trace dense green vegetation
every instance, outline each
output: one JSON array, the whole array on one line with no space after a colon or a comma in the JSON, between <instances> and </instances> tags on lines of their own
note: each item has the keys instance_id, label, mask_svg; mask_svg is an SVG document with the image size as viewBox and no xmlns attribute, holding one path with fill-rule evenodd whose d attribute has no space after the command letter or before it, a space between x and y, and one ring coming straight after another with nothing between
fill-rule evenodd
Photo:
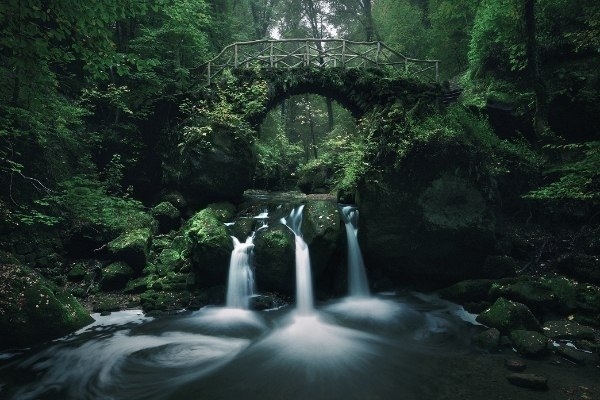
<instances>
[{"instance_id":1,"label":"dense green vegetation","mask_svg":"<svg viewBox=\"0 0 600 400\"><path fill-rule=\"evenodd\" d=\"M184 304L190 298L173 294L172 290L220 283L231 244L220 213L213 209L198 212L210 203L229 201L239 206L244 189L290 190L337 195L341 201L358 201L360 192L379 196L389 212L399 203L398 186L418 183L405 207L423 207L432 222L453 225L434 209L467 198L483 210L478 214L462 209L454 215L456 221L466 214L479 222L488 239L495 231L495 211L502 217L545 222L547 214L597 225L600 201L599 112L598 108L600 12L595 0L144 0L71 1L6 0L0 4L0 253L11 271L33 266L60 285L72 280L79 285L71 291L83 299L103 288L125 287L150 309ZM394 87L390 71L329 70L317 78L307 67L293 76L271 71L262 75L255 70L225 70L210 90L203 86L202 65L234 41L297 37L340 38L356 41L380 41L409 57L440 60L440 83L430 83L429 97L405 99L426 86ZM385 99L358 114L333 93L340 85L365 92L356 96ZM589 241L578 273L594 277L597 242ZM429 174L414 158L431 161L432 170L429 182L415 182L415 174ZM265 243L288 241L283 231L265 233ZM102 258L102 267L79 263L80 258ZM443 240L457 233L445 226L437 232ZM482 260L492 251L488 241L480 254ZM435 98L439 93L454 94L448 98ZM452 198L452 190L465 194Z\"/></svg>"}]
</instances>

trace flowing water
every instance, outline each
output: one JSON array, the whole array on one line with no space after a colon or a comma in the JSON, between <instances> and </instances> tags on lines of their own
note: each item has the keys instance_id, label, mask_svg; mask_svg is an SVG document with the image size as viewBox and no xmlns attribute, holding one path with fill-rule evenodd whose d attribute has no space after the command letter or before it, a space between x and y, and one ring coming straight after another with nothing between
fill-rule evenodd
<instances>
[{"instance_id":1,"label":"flowing water","mask_svg":"<svg viewBox=\"0 0 600 400\"><path fill-rule=\"evenodd\" d=\"M351 274L350 297L314 308L308 247L301 236L302 210L302 205L281 220L294 234L296 246L296 309L286 307L258 312L245 309L252 286L251 272L252 236L242 243L234 239L235 248L232 254L226 307L206 307L198 311L157 318L145 317L141 311L124 311L105 316L94 314L95 322L74 334L34 348L0 353L0 400L162 400L231 399L257 400L384 399L420 400L438 398L430 393L432 376L440 374L440 361L470 351L469 340L473 330L472 317L459 306L428 295L410 293L370 296L357 242L354 251L359 255L348 259L358 260L359 272ZM356 243L355 224L351 229L348 242ZM357 214L349 213L350 220L356 222Z\"/></svg>"},{"instance_id":2,"label":"flowing water","mask_svg":"<svg viewBox=\"0 0 600 400\"><path fill-rule=\"evenodd\" d=\"M359 213L356 207L352 206L342 206L341 212L345 226L347 241L348 269L348 292L350 297L370 297L370 292L362 255L357 238L358 230L358 221Z\"/></svg>"},{"instance_id":3,"label":"flowing water","mask_svg":"<svg viewBox=\"0 0 600 400\"><path fill-rule=\"evenodd\" d=\"M255 288L254 273L252 269L251 262L252 252L254 248L253 236L249 236L245 242L240 242L237 238L232 236L234 244L234 248L231 255L226 298L226 307L231 308L247 309L249 304L250 297L254 294Z\"/></svg>"},{"instance_id":4,"label":"flowing water","mask_svg":"<svg viewBox=\"0 0 600 400\"><path fill-rule=\"evenodd\" d=\"M314 306L310 258L308 246L302 238L301 230L303 205L291 210L290 215L286 218L282 218L281 222L287 226L294 234L295 240L296 283L296 306L298 314L305 315L313 314Z\"/></svg>"}]
</instances>

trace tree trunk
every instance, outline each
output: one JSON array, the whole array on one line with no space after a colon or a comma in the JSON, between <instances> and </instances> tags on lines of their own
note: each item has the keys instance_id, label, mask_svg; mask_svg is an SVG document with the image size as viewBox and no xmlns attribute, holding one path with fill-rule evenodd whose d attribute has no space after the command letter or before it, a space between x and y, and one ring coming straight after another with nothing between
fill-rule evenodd
<instances>
[{"instance_id":1,"label":"tree trunk","mask_svg":"<svg viewBox=\"0 0 600 400\"><path fill-rule=\"evenodd\" d=\"M537 46L535 12L535 0L525 0L524 9L525 28L526 38L526 46L528 77L535 96L535 111L533 123L534 132L539 140L548 134L549 130L547 119L547 93L545 84L542 79Z\"/></svg>"},{"instance_id":2,"label":"tree trunk","mask_svg":"<svg viewBox=\"0 0 600 400\"><path fill-rule=\"evenodd\" d=\"M326 104L328 116L328 130L329 132L333 131L334 127L334 121L333 106L333 102L330 98L326 98Z\"/></svg>"}]
</instances>

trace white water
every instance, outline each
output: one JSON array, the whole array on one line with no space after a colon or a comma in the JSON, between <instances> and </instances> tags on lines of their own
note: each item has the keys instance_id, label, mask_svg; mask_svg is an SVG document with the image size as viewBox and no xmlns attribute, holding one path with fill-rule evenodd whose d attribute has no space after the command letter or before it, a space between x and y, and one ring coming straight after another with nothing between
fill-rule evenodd
<instances>
[{"instance_id":1,"label":"white water","mask_svg":"<svg viewBox=\"0 0 600 400\"><path fill-rule=\"evenodd\" d=\"M282 218L281 222L289 228L295 234L295 250L296 272L296 305L297 313L301 315L310 315L314 313L314 305L312 283L310 258L308 246L302 237L301 231L303 204L297 208L291 211L290 215L286 218Z\"/></svg>"},{"instance_id":2,"label":"white water","mask_svg":"<svg viewBox=\"0 0 600 400\"><path fill-rule=\"evenodd\" d=\"M370 297L370 292L362 255L357 238L358 228L358 219L359 213L355 206L344 206L342 209L342 216L345 224L348 250L348 267L349 275L348 279L349 289L349 296L354 297Z\"/></svg>"},{"instance_id":3,"label":"white water","mask_svg":"<svg viewBox=\"0 0 600 400\"><path fill-rule=\"evenodd\" d=\"M253 240L253 236L249 236L244 243L240 242L237 238L232 236L234 244L234 248L231 255L226 300L226 307L230 308L247 309L249 305L249 299L254 293L255 287L254 274L250 262L251 255L254 247Z\"/></svg>"}]
</instances>

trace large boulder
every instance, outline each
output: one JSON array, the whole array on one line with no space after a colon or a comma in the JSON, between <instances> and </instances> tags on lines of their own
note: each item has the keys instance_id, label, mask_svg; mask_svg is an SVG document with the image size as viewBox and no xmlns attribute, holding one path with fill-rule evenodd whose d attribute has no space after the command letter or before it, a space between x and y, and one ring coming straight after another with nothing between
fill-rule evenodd
<instances>
[{"instance_id":1,"label":"large boulder","mask_svg":"<svg viewBox=\"0 0 600 400\"><path fill-rule=\"evenodd\" d=\"M168 232L179 227L181 218L179 209L177 208L171 203L167 201L164 201L152 208L151 213L154 218L158 221L159 227L160 232Z\"/></svg>"},{"instance_id":2,"label":"large boulder","mask_svg":"<svg viewBox=\"0 0 600 400\"><path fill-rule=\"evenodd\" d=\"M133 269L126 263L121 261L117 261L109 265L102 269L102 278L100 282L100 286L102 289L107 291L124 289L130 279L132 279L135 273Z\"/></svg>"},{"instance_id":3,"label":"large boulder","mask_svg":"<svg viewBox=\"0 0 600 400\"><path fill-rule=\"evenodd\" d=\"M289 295L294 294L295 282L295 242L294 235L285 226L278 224L261 231L257 235L255 242L255 256L254 261L256 282L259 291L274 291Z\"/></svg>"},{"instance_id":4,"label":"large boulder","mask_svg":"<svg viewBox=\"0 0 600 400\"><path fill-rule=\"evenodd\" d=\"M0 324L0 347L19 346L25 346L56 338L74 331L92 322L93 318L89 314L74 298L34 271L26 267L14 264L1 264L0 269Z\"/></svg>"},{"instance_id":5,"label":"large boulder","mask_svg":"<svg viewBox=\"0 0 600 400\"><path fill-rule=\"evenodd\" d=\"M198 212L189 220L185 223L184 230L186 239L189 244L192 267L197 277L197 281L199 285L204 287L216 285L222 285L226 282L230 257L233 249L233 242L227 230L218 213L211 208L207 208Z\"/></svg>"},{"instance_id":6,"label":"large boulder","mask_svg":"<svg viewBox=\"0 0 600 400\"><path fill-rule=\"evenodd\" d=\"M541 328L540 323L526 305L508 300L500 296L492 306L477 316L476 320L480 323L492 328L497 328L502 334L508 334L515 330L524 330L540 332Z\"/></svg>"},{"instance_id":7,"label":"large boulder","mask_svg":"<svg viewBox=\"0 0 600 400\"><path fill-rule=\"evenodd\" d=\"M146 228L141 228L128 231L122 234L110 242L108 244L108 252L117 260L125 262L138 271L141 271L147 262L148 254L152 233L150 229Z\"/></svg>"},{"instance_id":8,"label":"large boulder","mask_svg":"<svg viewBox=\"0 0 600 400\"><path fill-rule=\"evenodd\" d=\"M244 139L245 133L238 132L238 128L225 123L195 121L191 121L189 126L185 128L191 133L204 129L205 134L192 134L184 135L184 144L177 152L173 152L165 164L165 179L170 186L177 187L187 200L190 206L199 205L205 205L211 202L227 200L237 202L242 198L244 190L251 187L253 175L256 163L256 157L250 142ZM203 127L193 126L197 124L207 124Z\"/></svg>"},{"instance_id":9,"label":"large boulder","mask_svg":"<svg viewBox=\"0 0 600 400\"><path fill-rule=\"evenodd\" d=\"M539 356L546 352L548 348L548 338L540 333L539 332L524 330L515 330L510 333L511 341L515 349L521 354L525 356L532 357Z\"/></svg>"}]
</instances>

